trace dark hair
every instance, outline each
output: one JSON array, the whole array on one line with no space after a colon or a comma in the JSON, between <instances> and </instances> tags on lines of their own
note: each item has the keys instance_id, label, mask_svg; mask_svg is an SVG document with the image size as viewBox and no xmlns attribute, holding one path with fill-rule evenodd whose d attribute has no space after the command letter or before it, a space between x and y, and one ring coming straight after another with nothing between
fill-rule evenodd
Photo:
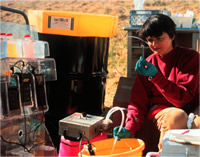
<instances>
[{"instance_id":1,"label":"dark hair","mask_svg":"<svg viewBox=\"0 0 200 157\"><path fill-rule=\"evenodd\" d=\"M168 16L163 14L157 14L155 15L151 15L145 22L141 28L138 33L139 37L146 41L146 37L151 36L157 37L161 36L163 32L166 32L169 36L171 38L175 37L176 33L176 26L172 19ZM173 47L175 44L175 40L173 40Z\"/></svg>"}]
</instances>

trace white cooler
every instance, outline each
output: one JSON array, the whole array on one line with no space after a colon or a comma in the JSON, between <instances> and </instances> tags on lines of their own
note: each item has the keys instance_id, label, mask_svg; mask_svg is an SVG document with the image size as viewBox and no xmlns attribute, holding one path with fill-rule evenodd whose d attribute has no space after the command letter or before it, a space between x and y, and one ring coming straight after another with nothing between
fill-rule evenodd
<instances>
[{"instance_id":1,"label":"white cooler","mask_svg":"<svg viewBox=\"0 0 200 157\"><path fill-rule=\"evenodd\" d=\"M175 130L170 130L165 134L162 145L162 150L160 153L156 152L151 152L147 153L146 157L187 157L200 157L200 129L173 129Z\"/></svg>"},{"instance_id":2,"label":"white cooler","mask_svg":"<svg viewBox=\"0 0 200 157\"><path fill-rule=\"evenodd\" d=\"M164 137L162 145L162 152L160 153L160 157L166 157L164 156L171 157L200 157L200 129L186 129L188 130L183 129L179 130L172 130L168 131Z\"/></svg>"}]
</instances>

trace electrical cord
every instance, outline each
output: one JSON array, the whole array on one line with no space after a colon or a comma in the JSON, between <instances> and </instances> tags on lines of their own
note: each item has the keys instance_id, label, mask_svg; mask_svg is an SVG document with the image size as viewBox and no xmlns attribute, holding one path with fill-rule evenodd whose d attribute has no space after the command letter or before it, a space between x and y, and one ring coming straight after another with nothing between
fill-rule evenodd
<instances>
[{"instance_id":1,"label":"electrical cord","mask_svg":"<svg viewBox=\"0 0 200 157\"><path fill-rule=\"evenodd\" d=\"M31 128L31 131L29 132L27 132L27 128L26 123L27 119L26 118L25 108L23 104L22 104L24 124L24 127L25 133L21 135L24 136L24 141L22 141L19 139L18 138L19 143L17 142L12 142L8 141L1 135L0 134L1 140L2 141L6 143L18 145L24 148L24 151L31 153L29 152L35 147L39 145L37 144L43 144L44 142L36 144L34 144L29 148L28 149L26 145L27 141L27 135L31 135L29 134L33 133L33 139L35 138L35 134L39 127L43 124L44 124L44 110L42 105L42 112L43 114L41 122L36 124L30 128L36 127L35 126L37 127L33 130ZM10 66L10 71L11 69L12 73L15 73L14 68L15 67L19 69L21 73L25 72L24 71L25 64L23 60L20 60L14 63L14 64ZM29 72L34 74L35 67L28 63L25 65L29 65L32 69L31 71L29 68ZM22 69L20 69L21 68L16 65L19 63L21 62L22 64ZM34 140L33 141L34 143Z\"/></svg>"},{"instance_id":2,"label":"electrical cord","mask_svg":"<svg viewBox=\"0 0 200 157\"><path fill-rule=\"evenodd\" d=\"M22 67L26 66L25 65L24 61L22 60L18 60L18 61L14 63L14 64L10 66L10 71L11 69L12 73L16 73L15 72L14 68L18 68L16 69L20 70L21 74L22 72L23 68L22 70L19 66L17 66L18 63L22 63Z\"/></svg>"},{"instance_id":3,"label":"electrical cord","mask_svg":"<svg viewBox=\"0 0 200 157\"><path fill-rule=\"evenodd\" d=\"M82 157L81 148L82 144L82 140L85 138L86 139L88 143L87 144L88 150L90 155L95 155L95 153L92 147L92 145L95 146L91 143L90 143L89 139L85 137L82 137L80 141L79 146L80 157ZM83 145L85 145L84 143Z\"/></svg>"},{"instance_id":4,"label":"electrical cord","mask_svg":"<svg viewBox=\"0 0 200 157\"><path fill-rule=\"evenodd\" d=\"M33 133L33 143L35 138L36 131L39 129L40 126L42 125L44 125L44 111L42 116L42 120L39 123L37 123L30 128L34 128L35 127L36 128L30 131L30 133L28 133L29 134ZM36 147L38 144L35 144ZM35 126L36 126L36 127ZM44 143L44 142L43 143ZM41 144L41 143L40 143Z\"/></svg>"},{"instance_id":5,"label":"electrical cord","mask_svg":"<svg viewBox=\"0 0 200 157\"><path fill-rule=\"evenodd\" d=\"M139 40L145 44L146 45L148 45L148 42L144 40L143 39L136 36L128 36L128 38L133 38ZM145 54L144 50L144 46L145 45L141 44L142 53L142 57L145 58L144 52Z\"/></svg>"},{"instance_id":6,"label":"electrical cord","mask_svg":"<svg viewBox=\"0 0 200 157\"><path fill-rule=\"evenodd\" d=\"M137 39L148 45L147 41L143 40L143 39L136 36L128 36L128 38L132 38Z\"/></svg>"},{"instance_id":7,"label":"electrical cord","mask_svg":"<svg viewBox=\"0 0 200 157\"><path fill-rule=\"evenodd\" d=\"M28 133L26 133L25 134L25 138L27 134L31 135L29 134L33 133L33 143L35 140L34 141L35 137L35 134L36 132L43 123L44 125L44 119L45 115L44 110L42 105L42 120L38 123L32 126L31 128L32 128L36 126L36 128L34 130L30 129L32 130ZM30 149L30 150L34 147L38 146L39 144L43 144L44 142L36 144L34 144ZM27 64L30 65L34 70L34 68L31 64ZM25 114L24 112L24 116L25 118ZM23 107L24 109L24 106Z\"/></svg>"},{"instance_id":8,"label":"electrical cord","mask_svg":"<svg viewBox=\"0 0 200 157\"><path fill-rule=\"evenodd\" d=\"M24 123L25 137L24 148L26 148L26 134L27 136L26 132L27 128L26 130L26 118L24 104L22 108L23 108L24 119ZM29 153L31 151L29 149L25 149L28 150Z\"/></svg>"},{"instance_id":9,"label":"electrical cord","mask_svg":"<svg viewBox=\"0 0 200 157\"><path fill-rule=\"evenodd\" d=\"M37 125L35 129L29 132L27 132L26 121L26 119L25 112L23 112L24 116L24 127L25 133L21 135L25 136L25 140L24 144L20 139L19 142L20 143L14 142L10 142L5 139L5 137L4 139L2 135L0 136L3 142L5 142L11 144L19 145L19 146L23 147L25 152L29 152L30 153L32 149L40 144L41 144L45 143L43 142L37 144L33 144L30 148L27 148L26 143L26 136L31 134L33 131L34 135L33 133L33 138L34 140L35 134L36 132L43 123L43 118L44 118L42 115L42 122L35 124L36 125ZM24 105L23 107L23 111L24 111ZM33 125L32 129L34 127Z\"/></svg>"},{"instance_id":10,"label":"electrical cord","mask_svg":"<svg viewBox=\"0 0 200 157\"><path fill-rule=\"evenodd\" d=\"M15 142L10 142L4 139L2 135L0 135L2 141L9 144L13 144L21 146L28 152L29 152L29 148L28 150L23 144Z\"/></svg>"},{"instance_id":11,"label":"electrical cord","mask_svg":"<svg viewBox=\"0 0 200 157\"><path fill-rule=\"evenodd\" d=\"M62 141L61 142L61 143L70 147L80 147L80 144L79 144L75 145L71 145L66 143ZM85 145L83 144L81 144L81 145Z\"/></svg>"},{"instance_id":12,"label":"electrical cord","mask_svg":"<svg viewBox=\"0 0 200 157\"><path fill-rule=\"evenodd\" d=\"M27 62L25 66L25 62L22 60L18 60L18 61L14 63L14 64L10 66L10 70L14 73L15 73L14 68L18 68L16 69L20 70L21 73L24 73L24 68L27 67L26 69L27 69L29 73L35 74L35 70L36 68L28 62ZM18 67L20 66L17 66L18 63L22 63L21 67L22 65L22 68Z\"/></svg>"},{"instance_id":13,"label":"electrical cord","mask_svg":"<svg viewBox=\"0 0 200 157\"><path fill-rule=\"evenodd\" d=\"M17 140L21 143L19 144L17 144L23 147L24 149L24 151L30 152L30 151L26 146L26 139L27 141L26 137L27 133L26 132L27 128L26 127L26 118L24 105L22 103L23 114L24 118L23 116L24 122L24 126L25 134L23 135L25 135L24 139L24 143L20 140L19 139ZM16 67L17 64L21 62L22 63L22 67L21 72L22 74L25 64L23 60L18 60L20 61L15 62L13 66L11 66L11 71L12 69L14 73L14 68L12 67ZM3 138L2 135L1 138ZM16 144L16 143L17 142L13 143ZM4 140L5 142L5 139Z\"/></svg>"},{"instance_id":14,"label":"electrical cord","mask_svg":"<svg viewBox=\"0 0 200 157\"><path fill-rule=\"evenodd\" d=\"M87 145L88 151L90 154L91 155L95 155L95 153L92 147L93 145L93 147L95 146L91 143L90 142L88 138L83 136L81 136L79 144L75 145L71 145L66 143L62 141L60 142L63 144L73 148L75 147L79 147L79 149L80 157L82 157L81 150L82 146L86 144L81 142L85 139L87 141Z\"/></svg>"},{"instance_id":15,"label":"electrical cord","mask_svg":"<svg viewBox=\"0 0 200 157\"><path fill-rule=\"evenodd\" d=\"M16 73L15 72L14 68L17 68L22 74L22 69L21 71L20 67L16 66L17 65L13 66L14 65L10 66L10 71L11 69L12 73Z\"/></svg>"},{"instance_id":16,"label":"electrical cord","mask_svg":"<svg viewBox=\"0 0 200 157\"><path fill-rule=\"evenodd\" d=\"M83 137L82 137L79 144L79 149L80 157L82 157L81 150L82 143ZM88 138L87 140L89 141Z\"/></svg>"},{"instance_id":17,"label":"electrical cord","mask_svg":"<svg viewBox=\"0 0 200 157\"><path fill-rule=\"evenodd\" d=\"M62 141L61 142L61 143L70 147L79 147L81 149L80 147L85 144L82 144L83 137L84 138L86 138L82 136L80 139L80 143L76 145L71 145L66 143ZM87 139L87 141L88 141L88 140Z\"/></svg>"},{"instance_id":18,"label":"electrical cord","mask_svg":"<svg viewBox=\"0 0 200 157\"><path fill-rule=\"evenodd\" d=\"M33 74L35 74L35 70L36 68L34 66L27 62L26 64L28 71L29 72Z\"/></svg>"},{"instance_id":19,"label":"electrical cord","mask_svg":"<svg viewBox=\"0 0 200 157\"><path fill-rule=\"evenodd\" d=\"M23 60L17 60L19 61L15 62L13 66L17 66L15 65L21 62L23 67L25 66L25 64Z\"/></svg>"},{"instance_id":20,"label":"electrical cord","mask_svg":"<svg viewBox=\"0 0 200 157\"><path fill-rule=\"evenodd\" d=\"M13 72L14 72L14 67L15 67L19 69L22 74L23 70L23 69L25 65L25 62L23 60L19 60L16 62L10 67ZM18 66L17 65L18 63L22 63L21 67L22 65L22 69Z\"/></svg>"}]
</instances>

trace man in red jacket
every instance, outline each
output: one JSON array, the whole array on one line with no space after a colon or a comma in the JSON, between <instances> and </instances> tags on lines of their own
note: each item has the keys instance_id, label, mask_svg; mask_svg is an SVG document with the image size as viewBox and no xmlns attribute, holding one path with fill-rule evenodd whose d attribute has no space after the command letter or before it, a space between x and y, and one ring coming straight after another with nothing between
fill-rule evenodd
<instances>
[{"instance_id":1,"label":"man in red jacket","mask_svg":"<svg viewBox=\"0 0 200 157\"><path fill-rule=\"evenodd\" d=\"M138 131L142 125L146 117L155 122L160 132L159 148L161 149L163 137L168 130L173 129L200 128L200 122L199 113L195 114L191 113L199 106L199 54L197 51L175 45L176 27L173 21L169 16L160 14L156 15L153 15L147 19L139 31L139 36L146 41L153 53L146 60L141 56L135 67L136 72L138 73L132 89L125 126L119 133L118 131L119 127L115 127L113 133L115 138L119 140L122 138L133 137L136 131Z\"/></svg>"}]
</instances>

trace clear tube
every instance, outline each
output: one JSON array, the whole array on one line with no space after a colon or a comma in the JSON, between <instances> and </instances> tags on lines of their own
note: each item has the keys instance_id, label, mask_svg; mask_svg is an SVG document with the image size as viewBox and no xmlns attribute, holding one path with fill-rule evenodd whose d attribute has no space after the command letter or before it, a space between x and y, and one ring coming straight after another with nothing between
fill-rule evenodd
<instances>
[{"instance_id":1,"label":"clear tube","mask_svg":"<svg viewBox=\"0 0 200 157\"><path fill-rule=\"evenodd\" d=\"M116 106L117 107L113 107L112 110L111 108L107 114L105 119L107 120L111 118L109 117L115 112L119 110L121 111L122 117L122 118L119 130L117 131L120 132L123 126L125 117L124 114L123 110L127 110L124 108L123 108Z\"/></svg>"},{"instance_id":2,"label":"clear tube","mask_svg":"<svg viewBox=\"0 0 200 157\"><path fill-rule=\"evenodd\" d=\"M117 106L109 110L109 112L107 114L105 119L107 120L111 118L109 117L115 112L119 110L121 111L122 117L121 123L119 128L118 132L120 132L123 126L125 117L124 114L123 110L127 110L125 108L117 107ZM114 150L114 149L117 139L115 138L111 152L112 155Z\"/></svg>"}]
</instances>

